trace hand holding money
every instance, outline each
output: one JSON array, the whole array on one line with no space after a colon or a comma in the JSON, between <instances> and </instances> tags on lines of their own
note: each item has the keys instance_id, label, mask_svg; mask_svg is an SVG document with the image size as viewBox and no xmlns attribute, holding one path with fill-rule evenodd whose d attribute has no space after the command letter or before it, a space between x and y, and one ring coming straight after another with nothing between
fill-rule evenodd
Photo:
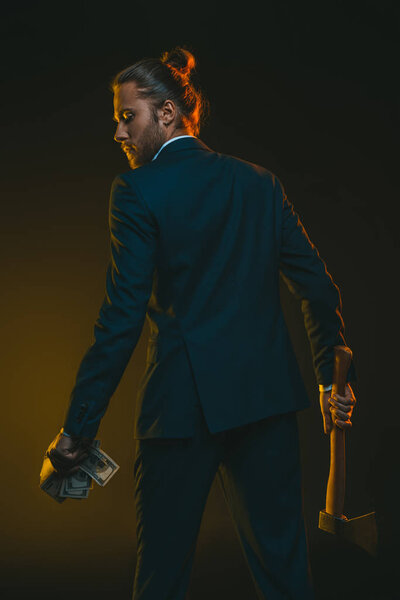
<instances>
[{"instance_id":1,"label":"hand holding money","mask_svg":"<svg viewBox=\"0 0 400 600\"><path fill-rule=\"evenodd\" d=\"M59 475L66 476L77 472L79 468L79 463L88 456L88 450L93 440L89 438L75 436L69 437L63 435L63 427L48 447L46 454L53 466L55 470Z\"/></svg>"},{"instance_id":2,"label":"hand holding money","mask_svg":"<svg viewBox=\"0 0 400 600\"><path fill-rule=\"evenodd\" d=\"M40 476L40 487L58 502L62 502L67 498L87 498L90 490L93 486L93 480L101 486L105 486L120 467L105 452L100 449L100 440L92 440L90 446L87 439L80 443L78 439L62 436L62 429L57 437L53 440L45 454ZM64 443L64 440L69 440L69 443Z\"/></svg>"}]
</instances>

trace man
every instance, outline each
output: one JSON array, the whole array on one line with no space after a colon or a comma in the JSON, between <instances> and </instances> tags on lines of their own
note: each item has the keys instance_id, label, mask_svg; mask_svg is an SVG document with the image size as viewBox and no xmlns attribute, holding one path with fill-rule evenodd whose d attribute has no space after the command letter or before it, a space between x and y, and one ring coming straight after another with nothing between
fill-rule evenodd
<instances>
[{"instance_id":1,"label":"man","mask_svg":"<svg viewBox=\"0 0 400 600\"><path fill-rule=\"evenodd\" d=\"M206 101L191 79L195 63L192 53L179 47L157 59L145 59L119 73L113 81L115 138L127 155L131 170L114 179L110 201L111 260L107 271L106 293L95 327L95 339L81 362L63 428L50 446L49 457L59 473L68 474L79 468L139 338L146 315L149 320L150 332L145 371L139 386L135 422L136 453L134 466L138 548L133 600L183 600L188 586L197 536L209 490L216 474L232 515L259 598L313 598L302 509L300 461L296 412L310 406L280 306L279 274L300 301L312 352L325 434L335 425L344 429L351 427L351 415L356 399L348 383L345 396L331 397L334 346L344 343L340 293L290 203L278 178L262 167L212 150L197 137ZM353 363L347 381L356 380Z\"/></svg>"}]
</instances>

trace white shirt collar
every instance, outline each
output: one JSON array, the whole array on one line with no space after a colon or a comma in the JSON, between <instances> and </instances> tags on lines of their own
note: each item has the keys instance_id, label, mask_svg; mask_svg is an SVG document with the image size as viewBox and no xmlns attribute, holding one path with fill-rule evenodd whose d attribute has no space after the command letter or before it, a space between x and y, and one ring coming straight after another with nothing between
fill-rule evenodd
<instances>
[{"instance_id":1,"label":"white shirt collar","mask_svg":"<svg viewBox=\"0 0 400 600\"><path fill-rule=\"evenodd\" d=\"M182 135L174 137L170 139L165 142L154 156L152 160L152 161L156 159L158 155L165 146L174 141L185 137L196 137L191 135L185 134L186 135Z\"/></svg>"}]
</instances>

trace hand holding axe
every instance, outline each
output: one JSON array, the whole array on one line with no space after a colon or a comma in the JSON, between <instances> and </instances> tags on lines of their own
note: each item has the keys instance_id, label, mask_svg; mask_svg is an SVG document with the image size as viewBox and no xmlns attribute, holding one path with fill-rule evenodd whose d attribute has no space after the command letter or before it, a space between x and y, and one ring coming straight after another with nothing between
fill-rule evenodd
<instances>
[{"instance_id":1,"label":"hand holding axe","mask_svg":"<svg viewBox=\"0 0 400 600\"><path fill-rule=\"evenodd\" d=\"M333 423L330 433L330 468L327 488L325 509L320 511L319 518L319 528L329 533L337 535L359 546L374 556L376 555L377 533L375 511L349 520L343 513L345 492L345 431ZM346 346L334 346L334 366L332 394L345 395L347 374L352 358L352 351Z\"/></svg>"}]
</instances>

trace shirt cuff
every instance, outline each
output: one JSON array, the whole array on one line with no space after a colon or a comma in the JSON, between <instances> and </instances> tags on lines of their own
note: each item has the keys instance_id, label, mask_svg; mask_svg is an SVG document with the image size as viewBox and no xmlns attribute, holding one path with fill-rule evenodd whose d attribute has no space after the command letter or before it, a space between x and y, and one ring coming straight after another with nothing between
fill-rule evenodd
<instances>
[{"instance_id":1,"label":"shirt cuff","mask_svg":"<svg viewBox=\"0 0 400 600\"><path fill-rule=\"evenodd\" d=\"M67 433L63 430L62 431L62 435L69 437L73 437L71 435Z\"/></svg>"},{"instance_id":2,"label":"shirt cuff","mask_svg":"<svg viewBox=\"0 0 400 600\"><path fill-rule=\"evenodd\" d=\"M320 392L325 391L330 391L332 389L333 385L334 384L332 384L325 386L321 384L319 384L319 390Z\"/></svg>"}]
</instances>

